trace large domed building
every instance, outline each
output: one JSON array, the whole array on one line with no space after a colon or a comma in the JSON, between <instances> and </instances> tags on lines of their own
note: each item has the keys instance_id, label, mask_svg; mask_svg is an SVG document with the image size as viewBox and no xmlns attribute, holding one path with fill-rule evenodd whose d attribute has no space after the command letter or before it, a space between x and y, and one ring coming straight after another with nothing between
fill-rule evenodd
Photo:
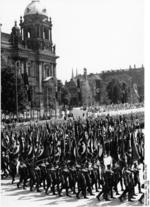
<instances>
[{"instance_id":1,"label":"large domed building","mask_svg":"<svg viewBox=\"0 0 150 207\"><path fill-rule=\"evenodd\" d=\"M26 8L24 14L24 16L36 14L47 16L48 16L46 8L41 4L40 0L33 0Z\"/></svg>"},{"instance_id":2,"label":"large domed building","mask_svg":"<svg viewBox=\"0 0 150 207\"><path fill-rule=\"evenodd\" d=\"M29 107L30 108L37 110L42 114L47 111L51 109L52 102L55 102L56 86L56 60L59 56L56 56L56 49L53 43L52 38L52 21L48 16L46 8L43 6L39 0L33 0L25 9L23 17L20 17L20 22L18 27L16 21L14 26L13 26L11 34L3 33L2 31L1 38L2 36L1 44L2 48L1 52L2 60L2 67L7 66L16 67L17 71L21 73L23 78L25 76L25 85L29 85L27 87Z\"/></svg>"}]
</instances>

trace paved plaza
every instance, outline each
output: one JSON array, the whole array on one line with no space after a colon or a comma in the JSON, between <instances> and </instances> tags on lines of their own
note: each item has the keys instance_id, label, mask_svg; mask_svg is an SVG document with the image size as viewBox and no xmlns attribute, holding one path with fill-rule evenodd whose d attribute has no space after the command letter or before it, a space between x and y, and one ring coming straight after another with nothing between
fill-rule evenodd
<instances>
[{"instance_id":1,"label":"paved plaza","mask_svg":"<svg viewBox=\"0 0 150 207\"><path fill-rule=\"evenodd\" d=\"M60 197L56 195L52 195L51 192L49 195L45 195L45 194L41 187L41 192L39 193L34 191L30 192L28 187L24 191L20 186L19 190L16 185L17 179L13 185L12 186L10 178L6 180L2 180L1 183L1 206L4 207L34 207L49 206L56 207L54 206L60 207L58 206L69 207L97 207L102 206L100 207L107 206L131 206L129 205L136 206L141 206L141 205L138 201L139 198L141 194L138 194L132 203L127 201L127 199L125 202L121 203L118 198L118 196L110 201L103 201L105 200L98 201L96 198L97 192L96 194L94 189L93 191L95 195L93 196L89 196L88 194L88 199L83 199L83 197L79 198L81 199L76 199L75 195L71 195L71 197L69 197L65 196L65 192L63 191L64 196Z\"/></svg>"}]
</instances>

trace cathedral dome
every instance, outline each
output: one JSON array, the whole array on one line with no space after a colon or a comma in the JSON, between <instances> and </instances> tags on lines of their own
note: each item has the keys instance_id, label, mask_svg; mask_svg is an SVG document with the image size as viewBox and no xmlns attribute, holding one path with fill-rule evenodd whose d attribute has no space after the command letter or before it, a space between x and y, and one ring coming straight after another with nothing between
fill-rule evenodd
<instances>
[{"instance_id":1,"label":"cathedral dome","mask_svg":"<svg viewBox=\"0 0 150 207\"><path fill-rule=\"evenodd\" d=\"M40 0L32 0L32 1L26 8L24 14L24 16L35 14L44 15L44 16L48 16L47 13L47 11L45 7L41 4Z\"/></svg>"}]
</instances>

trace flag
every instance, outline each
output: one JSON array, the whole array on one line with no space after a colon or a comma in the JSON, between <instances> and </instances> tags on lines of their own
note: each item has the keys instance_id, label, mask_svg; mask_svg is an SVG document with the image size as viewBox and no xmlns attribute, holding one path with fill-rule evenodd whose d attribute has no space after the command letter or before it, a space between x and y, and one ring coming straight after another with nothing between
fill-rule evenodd
<instances>
[{"instance_id":1,"label":"flag","mask_svg":"<svg viewBox=\"0 0 150 207\"><path fill-rule=\"evenodd\" d=\"M131 138L132 152L132 157L133 161L136 161L140 159L140 158L136 145L133 133L132 132Z\"/></svg>"},{"instance_id":2,"label":"flag","mask_svg":"<svg viewBox=\"0 0 150 207\"><path fill-rule=\"evenodd\" d=\"M25 73L22 73L22 77L25 85L29 85L27 72L23 72Z\"/></svg>"},{"instance_id":3,"label":"flag","mask_svg":"<svg viewBox=\"0 0 150 207\"><path fill-rule=\"evenodd\" d=\"M77 156L76 152L76 148L75 144L76 146L75 139L72 139L71 144L71 154L70 159L73 161L75 161Z\"/></svg>"},{"instance_id":4,"label":"flag","mask_svg":"<svg viewBox=\"0 0 150 207\"><path fill-rule=\"evenodd\" d=\"M31 101L31 91L30 91L28 77L27 72L25 72L21 74L22 78L24 82L24 86L25 85L28 97L28 101Z\"/></svg>"},{"instance_id":5,"label":"flag","mask_svg":"<svg viewBox=\"0 0 150 207\"><path fill-rule=\"evenodd\" d=\"M138 99L139 97L139 95L137 85L138 84L134 83L133 86L134 91L137 97Z\"/></svg>"},{"instance_id":6,"label":"flag","mask_svg":"<svg viewBox=\"0 0 150 207\"><path fill-rule=\"evenodd\" d=\"M132 164L132 150L131 137L131 132L128 137L128 150L126 154L127 154L128 160L128 164Z\"/></svg>"},{"instance_id":7,"label":"flag","mask_svg":"<svg viewBox=\"0 0 150 207\"><path fill-rule=\"evenodd\" d=\"M90 136L87 143L87 155L90 160L92 157L92 148Z\"/></svg>"},{"instance_id":8,"label":"flag","mask_svg":"<svg viewBox=\"0 0 150 207\"><path fill-rule=\"evenodd\" d=\"M111 150L111 155L116 162L118 159L118 150L117 137L114 137L110 144Z\"/></svg>"},{"instance_id":9,"label":"flag","mask_svg":"<svg viewBox=\"0 0 150 207\"><path fill-rule=\"evenodd\" d=\"M62 153L61 149L62 151L61 146L61 140L58 140L56 145L55 158L58 160L60 160L61 154Z\"/></svg>"},{"instance_id":10,"label":"flag","mask_svg":"<svg viewBox=\"0 0 150 207\"><path fill-rule=\"evenodd\" d=\"M98 157L101 158L103 154L103 148L102 144L99 143L98 146Z\"/></svg>"},{"instance_id":11,"label":"flag","mask_svg":"<svg viewBox=\"0 0 150 207\"><path fill-rule=\"evenodd\" d=\"M78 155L78 157L77 157L79 161L84 162L86 160L87 156L87 146L86 141L84 136L83 138L83 133L77 145L78 149L77 151Z\"/></svg>"}]
</instances>

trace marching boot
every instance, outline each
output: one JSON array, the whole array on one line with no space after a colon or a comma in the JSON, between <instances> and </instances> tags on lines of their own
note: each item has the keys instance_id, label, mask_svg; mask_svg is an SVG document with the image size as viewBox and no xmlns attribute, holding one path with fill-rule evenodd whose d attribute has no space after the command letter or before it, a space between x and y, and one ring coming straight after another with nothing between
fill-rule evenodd
<instances>
[{"instance_id":1,"label":"marching boot","mask_svg":"<svg viewBox=\"0 0 150 207\"><path fill-rule=\"evenodd\" d=\"M94 195L91 191L90 195L94 196Z\"/></svg>"},{"instance_id":2,"label":"marching boot","mask_svg":"<svg viewBox=\"0 0 150 207\"><path fill-rule=\"evenodd\" d=\"M144 192L138 201L142 204L144 204L143 200L144 198Z\"/></svg>"},{"instance_id":3,"label":"marching boot","mask_svg":"<svg viewBox=\"0 0 150 207\"><path fill-rule=\"evenodd\" d=\"M68 191L68 188L66 188L66 196L71 197L71 196Z\"/></svg>"},{"instance_id":4,"label":"marching boot","mask_svg":"<svg viewBox=\"0 0 150 207\"><path fill-rule=\"evenodd\" d=\"M105 201L110 201L110 199L109 198L105 198Z\"/></svg>"},{"instance_id":5,"label":"marching boot","mask_svg":"<svg viewBox=\"0 0 150 207\"><path fill-rule=\"evenodd\" d=\"M78 192L76 194L76 198L79 199L80 197L79 198L80 190L78 190Z\"/></svg>"},{"instance_id":6,"label":"marching boot","mask_svg":"<svg viewBox=\"0 0 150 207\"><path fill-rule=\"evenodd\" d=\"M119 198L120 202L123 202L121 195Z\"/></svg>"},{"instance_id":7,"label":"marching boot","mask_svg":"<svg viewBox=\"0 0 150 207\"><path fill-rule=\"evenodd\" d=\"M134 202L135 201L131 200L131 198L127 200L130 202Z\"/></svg>"},{"instance_id":8,"label":"marching boot","mask_svg":"<svg viewBox=\"0 0 150 207\"><path fill-rule=\"evenodd\" d=\"M97 195L96 197L98 200L99 201L100 201L100 197Z\"/></svg>"},{"instance_id":9,"label":"marching boot","mask_svg":"<svg viewBox=\"0 0 150 207\"><path fill-rule=\"evenodd\" d=\"M79 199L80 199L79 195L76 194L76 198Z\"/></svg>"}]
</instances>

